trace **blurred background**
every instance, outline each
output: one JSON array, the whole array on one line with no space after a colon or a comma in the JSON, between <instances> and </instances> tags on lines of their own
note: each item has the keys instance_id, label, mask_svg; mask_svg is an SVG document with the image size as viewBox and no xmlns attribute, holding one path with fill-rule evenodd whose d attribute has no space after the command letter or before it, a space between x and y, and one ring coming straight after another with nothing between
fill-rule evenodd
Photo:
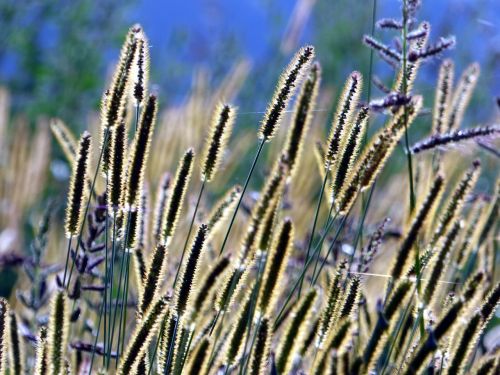
<instances>
[{"instance_id":1,"label":"blurred background","mask_svg":"<svg viewBox=\"0 0 500 375\"><path fill-rule=\"evenodd\" d=\"M324 69L324 86L334 87L342 83L346 75L355 68L367 74L370 51L360 43L363 34L371 32L373 0L173 0L169 1L107 0L3 0L0 4L0 24L3 28L0 43L0 84L10 89L12 114L22 114L34 122L40 115L60 117L72 127L83 130L89 111L96 111L108 76L117 56L125 32L130 25L137 22L143 26L150 40L152 62L151 81L157 85L163 103L179 103L188 95L196 71L205 70L210 84L215 85L240 61L248 62L250 79L246 80L236 101L242 111L262 111L273 88L275 79L283 64L298 47L306 43L314 44ZM482 72L475 98L485 104L500 92L497 83L500 76L500 2L493 0L429 0L424 2L418 19L431 21L433 37L456 35L458 43L452 55L460 72L465 65L477 60L481 65ZM377 0L377 17L399 17L401 5L400 0ZM425 66L419 81L423 92L432 91L439 60ZM479 106L472 105L472 120L481 122L488 114ZM385 31L376 31L386 39L391 36ZM380 68L376 62L375 71Z\"/></svg>"}]
</instances>

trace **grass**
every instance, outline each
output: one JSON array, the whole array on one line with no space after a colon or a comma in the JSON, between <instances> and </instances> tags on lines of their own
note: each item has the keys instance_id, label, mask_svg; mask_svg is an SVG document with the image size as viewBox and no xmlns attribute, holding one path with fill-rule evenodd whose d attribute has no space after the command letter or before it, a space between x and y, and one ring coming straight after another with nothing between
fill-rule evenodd
<instances>
[{"instance_id":1,"label":"grass","mask_svg":"<svg viewBox=\"0 0 500 375\"><path fill-rule=\"evenodd\" d=\"M24 370L42 374L58 372L137 374L141 373L262 374L278 373L411 374L433 371L437 373L494 373L499 360L482 339L498 306L500 290L496 254L500 186L481 176L481 165L498 166L498 156L474 146L473 157L460 155L446 147L497 139L498 124L466 129L460 127L480 70L473 63L456 83L438 78L431 135L410 146L410 131L432 97L423 98L415 87L419 67L452 45L450 38L432 44L427 23L417 24L417 2L404 0L401 19L379 22L380 27L395 31L401 49L375 39L376 5L374 1L371 34L363 39L371 49L367 101L361 103L363 76L355 71L347 77L326 139L315 104L321 99L320 80L321 70L312 46L300 48L283 71L257 131L240 131L230 140L232 127L240 120L235 107L209 94L211 107L190 105L177 109L187 116L213 117L209 128L193 128L193 139L186 128L155 126L169 116L157 116L157 96L149 94L147 36L138 24L129 29L113 78L102 100L101 143L86 133L79 140L59 121L52 128L72 168L64 229L68 242L64 242L60 223L46 214L35 234L30 257L11 252L0 256L0 267L19 267L18 301L0 299L0 373ZM371 82L376 55L395 69L391 89L374 100ZM406 151L406 168L388 174L381 172L395 162L393 153L400 142ZM320 137L319 160L312 158L310 132ZM242 165L242 153L257 147L251 165ZM158 178L171 171L182 154L172 182ZM385 123L370 135L365 129L379 119ZM233 181L234 170L245 177L242 188ZM452 371L442 359L445 352L452 361ZM89 155L91 146L100 148L93 160ZM135 108L135 116L125 116L127 108ZM153 185L160 185L154 198L150 192ZM265 177L261 187L257 185L257 175ZM154 210L149 207L153 197L158 203ZM193 228L200 228L192 239Z\"/></svg>"}]
</instances>

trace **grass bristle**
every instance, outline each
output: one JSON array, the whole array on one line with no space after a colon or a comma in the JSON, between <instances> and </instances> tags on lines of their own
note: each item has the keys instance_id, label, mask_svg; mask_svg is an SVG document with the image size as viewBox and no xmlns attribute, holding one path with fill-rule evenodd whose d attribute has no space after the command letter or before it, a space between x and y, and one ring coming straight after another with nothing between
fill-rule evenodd
<instances>
[{"instance_id":1,"label":"grass bristle","mask_svg":"<svg viewBox=\"0 0 500 375\"><path fill-rule=\"evenodd\" d=\"M68 195L68 202L66 210L65 228L66 236L69 238L78 235L84 215L84 203L88 194L86 181L91 148L91 138L89 132L84 132L80 140L76 158L75 159L70 181L70 187Z\"/></svg>"},{"instance_id":2,"label":"grass bristle","mask_svg":"<svg viewBox=\"0 0 500 375\"><path fill-rule=\"evenodd\" d=\"M297 87L314 59L314 49L311 45L302 48L298 51L282 74L278 83L274 94L267 109L260 126L260 139L270 140L274 135L282 120L284 112Z\"/></svg>"}]
</instances>

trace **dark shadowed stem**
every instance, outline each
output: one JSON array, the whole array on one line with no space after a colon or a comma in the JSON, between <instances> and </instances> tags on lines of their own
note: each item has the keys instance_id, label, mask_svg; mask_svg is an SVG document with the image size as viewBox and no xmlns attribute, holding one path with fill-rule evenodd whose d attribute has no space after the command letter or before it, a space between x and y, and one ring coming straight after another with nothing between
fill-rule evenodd
<instances>
[{"instance_id":1,"label":"dark shadowed stem","mask_svg":"<svg viewBox=\"0 0 500 375\"><path fill-rule=\"evenodd\" d=\"M63 284L62 282L63 288L66 288L66 279L67 271L71 249L72 238L71 236L68 240L67 253L65 265L65 269L63 279Z\"/></svg>"},{"instance_id":2,"label":"dark shadowed stem","mask_svg":"<svg viewBox=\"0 0 500 375\"><path fill-rule=\"evenodd\" d=\"M408 109L405 104L404 109L405 149L406 150L408 167L409 178L410 198L410 214L414 211L415 207L415 198L413 182L412 155L409 144L408 129ZM403 0L403 28L402 32L403 54L403 83L403 96L407 96L407 34L408 30L407 7L407 0Z\"/></svg>"},{"instance_id":3,"label":"dark shadowed stem","mask_svg":"<svg viewBox=\"0 0 500 375\"><path fill-rule=\"evenodd\" d=\"M181 319L181 316L178 316L175 322L174 328L171 341L170 344L168 353L167 362L164 368L164 375L165 375L169 374L173 356L176 338L178 327L179 320Z\"/></svg>"},{"instance_id":4,"label":"dark shadowed stem","mask_svg":"<svg viewBox=\"0 0 500 375\"><path fill-rule=\"evenodd\" d=\"M105 299L101 302L99 318L98 321L97 330L94 342L94 347L93 345L92 351L91 360L88 374L90 375L92 373L92 369L94 361L96 349L100 331L102 316L103 316L103 312L106 308L106 301Z\"/></svg>"},{"instance_id":5,"label":"dark shadowed stem","mask_svg":"<svg viewBox=\"0 0 500 375\"><path fill-rule=\"evenodd\" d=\"M369 67L368 75L367 92L367 103L370 103L371 98L372 84L373 69L374 53L374 49L370 48ZM371 27L371 36L374 37L375 35L376 13L377 9L377 0L373 0ZM367 145L368 137L369 119L366 125L365 133L363 139L363 147Z\"/></svg>"},{"instance_id":6,"label":"dark shadowed stem","mask_svg":"<svg viewBox=\"0 0 500 375\"><path fill-rule=\"evenodd\" d=\"M370 103L372 94L373 65L374 59L374 49L370 48L369 67L368 75L367 92L367 103ZM362 201L361 212L363 212L363 218L360 223L360 226L358 230L358 234L361 248L363 246L362 241L363 237L364 225L364 219L366 216L367 209L365 193L364 191L362 194ZM371 36L375 37L376 16L377 12L377 0L373 0L372 14L371 27ZM363 149L368 142L368 134L370 123L370 117L369 117L366 124L366 127L363 139ZM370 192L370 200L373 190L373 186ZM354 247L354 253L356 250L357 246Z\"/></svg>"},{"instance_id":7,"label":"dark shadowed stem","mask_svg":"<svg viewBox=\"0 0 500 375\"><path fill-rule=\"evenodd\" d=\"M325 169L325 175L322 184L317 204L311 232L309 238L303 269L305 269L307 262L309 258L311 248L314 237L316 227L323 196L326 184L328 180L329 173L331 164L329 161ZM298 298L300 298L303 282L303 278L301 278L298 290Z\"/></svg>"},{"instance_id":8,"label":"dark shadowed stem","mask_svg":"<svg viewBox=\"0 0 500 375\"><path fill-rule=\"evenodd\" d=\"M113 316L111 332L110 341L109 351L108 356L110 356L110 354L113 342L116 322L117 315L118 309L118 305L120 298L119 298L122 292L122 280L125 266L126 250L126 245L128 241L128 235L130 223L131 210L129 208L128 213L127 224L127 228L123 244L122 259L121 257L120 271L119 275L117 296L115 300ZM116 361L118 361L120 353L117 350ZM108 361L108 368L109 366L109 359ZM121 328L121 323L119 327Z\"/></svg>"},{"instance_id":9,"label":"dark shadowed stem","mask_svg":"<svg viewBox=\"0 0 500 375\"><path fill-rule=\"evenodd\" d=\"M267 253L261 252L261 256L259 260L259 264L256 279L257 277L256 284L252 293L252 298L251 303L250 310L248 315L247 326L248 333L245 339L244 349L242 357L240 361L240 370L239 374L242 375L246 372L246 369L248 365L248 361L245 360L245 353L246 353L250 335L251 331L251 328L255 313L257 301L259 294L261 282L262 271L265 264L267 260ZM251 352L253 346L256 333L260 324L260 316L255 328L254 338L252 341L250 348L249 353ZM263 261L265 257L266 261ZM250 355L247 356L250 357Z\"/></svg>"},{"instance_id":10,"label":"dark shadowed stem","mask_svg":"<svg viewBox=\"0 0 500 375\"><path fill-rule=\"evenodd\" d=\"M187 236L184 245L179 263L177 268L176 273L174 280L172 289L175 290L176 285L180 271L183 261L188 244L189 240L195 220L198 210L199 206L206 183L206 181L204 177L203 179L200 190L198 196L195 208L190 224Z\"/></svg>"},{"instance_id":11,"label":"dark shadowed stem","mask_svg":"<svg viewBox=\"0 0 500 375\"><path fill-rule=\"evenodd\" d=\"M124 297L122 298L123 302L121 307L120 318L121 325L119 330L118 341L118 348L117 353L124 350L125 332L127 317L128 293L129 287L130 271L129 273L130 267L130 262L131 256L130 252L126 252L127 259L127 263L126 267L125 280ZM121 342L121 347L120 345Z\"/></svg>"},{"instance_id":12,"label":"dark shadowed stem","mask_svg":"<svg viewBox=\"0 0 500 375\"><path fill-rule=\"evenodd\" d=\"M106 203L105 212L105 264L104 287L104 309L102 309L101 314L104 313L104 326L103 345L103 349L104 353L102 357L103 361L103 367L105 364L107 344L107 308L108 288L109 284L108 283L109 277L108 250L108 206ZM108 184L108 174L106 174L106 187Z\"/></svg>"},{"instance_id":13,"label":"dark shadowed stem","mask_svg":"<svg viewBox=\"0 0 500 375\"><path fill-rule=\"evenodd\" d=\"M362 207L363 205L361 220L360 220L355 240L352 253L349 258L348 268L348 272L350 272L352 264L354 260L358 245L362 237L364 224L371 202L373 194L376 184L377 180L375 180L371 188L366 202L362 198Z\"/></svg>"},{"instance_id":14,"label":"dark shadowed stem","mask_svg":"<svg viewBox=\"0 0 500 375\"><path fill-rule=\"evenodd\" d=\"M313 287L316 283L319 277L321 272L325 265L327 260L331 253L335 245L346 222L349 215L350 214L346 214L342 219L338 227L337 231L331 244L326 255L323 260L319 269L317 273L314 277L313 280L312 285Z\"/></svg>"},{"instance_id":15,"label":"dark shadowed stem","mask_svg":"<svg viewBox=\"0 0 500 375\"><path fill-rule=\"evenodd\" d=\"M391 343L383 364L382 369L380 373L382 375L384 374L390 361L391 356L398 338L400 332L405 323L409 313L412 305L411 300L414 296L416 291L416 287L413 292L410 300L407 304L399 321L394 334L392 338ZM410 343L413 337L411 336Z\"/></svg>"},{"instance_id":16,"label":"dark shadowed stem","mask_svg":"<svg viewBox=\"0 0 500 375\"><path fill-rule=\"evenodd\" d=\"M229 225L224 238L221 248L219 252L219 256L222 255L230 234L233 225L240 206L252 175L259 158L264 145L268 138L263 138L259 144L258 149L248 174L242 191L235 209L233 214Z\"/></svg>"},{"instance_id":17,"label":"dark shadowed stem","mask_svg":"<svg viewBox=\"0 0 500 375\"><path fill-rule=\"evenodd\" d=\"M87 201L86 206L79 233L76 247L75 252L75 256L72 260L72 264L70 274L69 272L68 282L66 286L66 290L69 287L75 262L76 256L78 252L80 245L83 229L85 225L89 209L92 195L93 195L98 174L104 151L107 146L108 139L109 133L109 129L106 127L104 131L103 144L100 153L96 169L91 186L90 192ZM67 263L65 269L65 275L67 268ZM64 288L64 282L63 285Z\"/></svg>"},{"instance_id":18,"label":"dark shadowed stem","mask_svg":"<svg viewBox=\"0 0 500 375\"><path fill-rule=\"evenodd\" d=\"M122 283L122 279L121 274L119 280L119 288L117 298L117 302L121 299L120 314L118 324L117 354L116 356L115 367L117 367L120 355L120 349L122 349L120 345L121 341L123 325L124 309L126 310L126 306L128 294L128 277L130 265L130 254L127 248L128 240L130 229L131 209L129 209L127 217L127 226L123 244L123 248L122 269L123 271L123 265L125 262L125 273L123 277L123 286L122 295L120 299L120 287ZM115 307L117 306L115 303ZM115 316L116 318L116 311Z\"/></svg>"},{"instance_id":19,"label":"dark shadowed stem","mask_svg":"<svg viewBox=\"0 0 500 375\"><path fill-rule=\"evenodd\" d=\"M329 224L330 220L334 221L338 215L337 211L332 219L332 214L334 207L334 200L332 200L328 214L327 219L325 222L323 229L323 233L324 233ZM312 281L316 273L320 258L321 254L321 249L317 254L315 263L312 275L310 286L312 286Z\"/></svg>"},{"instance_id":20,"label":"dark shadowed stem","mask_svg":"<svg viewBox=\"0 0 500 375\"><path fill-rule=\"evenodd\" d=\"M114 277L114 266L116 259L116 245L115 247L116 241L116 216L117 212L114 208L113 221L112 246L111 259L109 267L110 267L109 278L107 278L107 283L108 281L110 285L109 302L109 307L107 312L109 313L108 326L108 348L107 363L109 367L112 344L111 339L111 324L112 318L111 320L112 302L113 293Z\"/></svg>"},{"instance_id":21,"label":"dark shadowed stem","mask_svg":"<svg viewBox=\"0 0 500 375\"><path fill-rule=\"evenodd\" d=\"M401 362L399 366L397 374L399 375L402 370L405 363L405 359L408 352L414 336L416 332L418 325L416 321L413 325L411 333L408 341L403 352L403 354L401 358ZM417 320L421 318L423 311L422 309L419 309L419 313L418 318Z\"/></svg>"},{"instance_id":22,"label":"dark shadowed stem","mask_svg":"<svg viewBox=\"0 0 500 375\"><path fill-rule=\"evenodd\" d=\"M154 364L156 357L160 341L160 339L161 338L157 337L156 343L152 354L150 360L150 367L148 371L147 375L151 375L152 370L154 366Z\"/></svg>"},{"instance_id":23,"label":"dark shadowed stem","mask_svg":"<svg viewBox=\"0 0 500 375\"><path fill-rule=\"evenodd\" d=\"M303 279L308 268L312 263L315 255L320 251L321 247L322 246L318 246L313 252L312 256L308 259L305 266L302 271L297 280L294 284L277 316L274 322L274 329L278 326L285 310L288 304L293 296L301 281ZM341 223L331 244L330 247L332 250L335 245L341 231L343 224ZM322 266L318 272L318 277L321 270ZM343 220L344 224L345 222L346 216ZM333 224L333 219L332 222ZM330 249L329 252L330 254Z\"/></svg>"}]
</instances>

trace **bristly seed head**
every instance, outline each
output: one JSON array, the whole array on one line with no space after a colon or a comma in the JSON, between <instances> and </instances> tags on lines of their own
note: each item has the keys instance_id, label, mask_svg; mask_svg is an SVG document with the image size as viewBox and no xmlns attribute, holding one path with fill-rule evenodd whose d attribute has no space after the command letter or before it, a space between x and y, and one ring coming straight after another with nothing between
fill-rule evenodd
<instances>
[{"instance_id":1,"label":"bristly seed head","mask_svg":"<svg viewBox=\"0 0 500 375\"><path fill-rule=\"evenodd\" d=\"M227 104L219 103L216 107L212 116L212 121L210 129L210 135L207 140L204 154L202 172L202 179L208 182L213 179L218 169L229 138L232 130L236 115L236 108Z\"/></svg>"},{"instance_id":2,"label":"bristly seed head","mask_svg":"<svg viewBox=\"0 0 500 375\"><path fill-rule=\"evenodd\" d=\"M180 161L177 170L173 185L169 194L168 201L166 208L163 212L161 227L162 242L166 242L173 237L180 215L188 185L190 181L194 159L194 151L190 148L185 153L183 157Z\"/></svg>"},{"instance_id":3,"label":"bristly seed head","mask_svg":"<svg viewBox=\"0 0 500 375\"><path fill-rule=\"evenodd\" d=\"M76 158L74 162L70 183L70 187L68 195L68 202L66 211L65 228L66 236L69 238L78 235L83 218L84 212L84 201L87 196L88 192L87 180L88 166L90 158L91 146L91 135L85 131L80 139Z\"/></svg>"},{"instance_id":4,"label":"bristly seed head","mask_svg":"<svg viewBox=\"0 0 500 375\"><path fill-rule=\"evenodd\" d=\"M360 96L362 88L362 75L356 71L350 75L345 84L337 105L337 110L331 126L325 158L326 167L330 169L337 158L337 155L342 148L346 141L346 130L351 124L352 118Z\"/></svg>"},{"instance_id":5,"label":"bristly seed head","mask_svg":"<svg viewBox=\"0 0 500 375\"><path fill-rule=\"evenodd\" d=\"M129 209L136 209L140 199L144 183L144 178L146 166L156 118L158 104L156 96L150 95L141 115L138 128L135 135L129 159L129 164L127 172L128 179L125 204L127 204Z\"/></svg>"},{"instance_id":6,"label":"bristly seed head","mask_svg":"<svg viewBox=\"0 0 500 375\"><path fill-rule=\"evenodd\" d=\"M288 104L295 91L296 87L300 82L304 74L308 69L314 58L314 48L311 46L307 46L300 49L296 54L281 76L272 99L268 107L260 127L260 138L268 142L273 137L281 122L285 111Z\"/></svg>"}]
</instances>

